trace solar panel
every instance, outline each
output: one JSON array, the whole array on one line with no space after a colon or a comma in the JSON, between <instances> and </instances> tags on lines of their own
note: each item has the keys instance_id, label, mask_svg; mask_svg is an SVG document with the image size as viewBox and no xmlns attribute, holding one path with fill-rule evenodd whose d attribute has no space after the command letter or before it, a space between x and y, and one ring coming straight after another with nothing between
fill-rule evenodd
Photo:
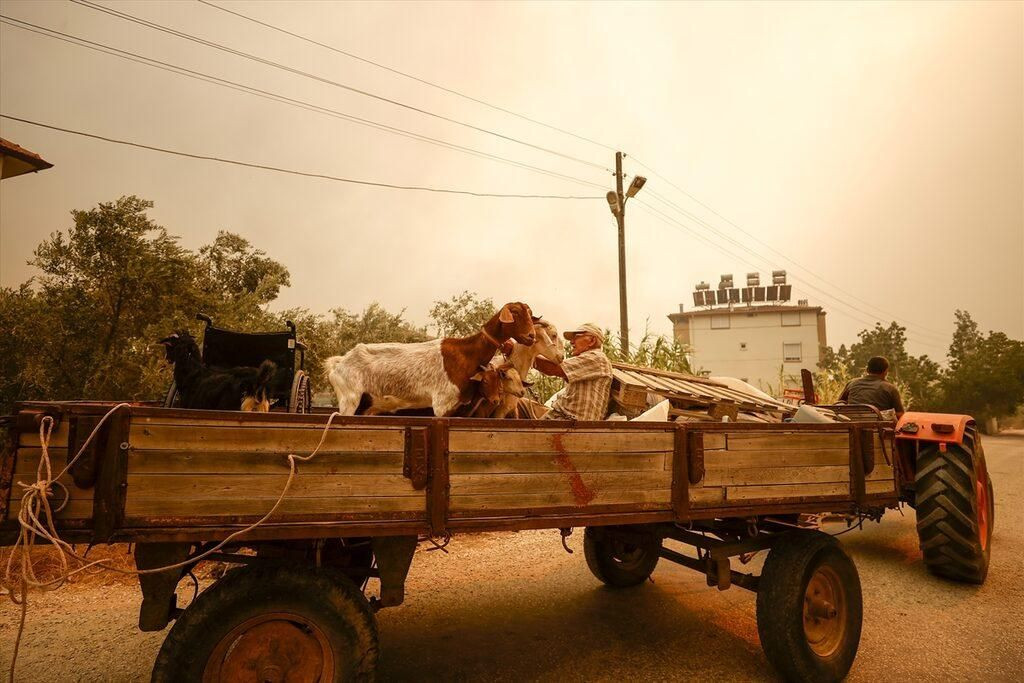
<instances>
[{"instance_id":1,"label":"solar panel","mask_svg":"<svg viewBox=\"0 0 1024 683\"><path fill-rule=\"evenodd\" d=\"M731 288L727 291L729 291L729 301L732 303L740 303L740 290L737 288Z\"/></svg>"},{"instance_id":2,"label":"solar panel","mask_svg":"<svg viewBox=\"0 0 1024 683\"><path fill-rule=\"evenodd\" d=\"M760 286L755 288L754 289L754 302L764 302L766 299L766 288Z\"/></svg>"},{"instance_id":3,"label":"solar panel","mask_svg":"<svg viewBox=\"0 0 1024 683\"><path fill-rule=\"evenodd\" d=\"M729 290L723 288L718 290L717 291L717 302L720 304L724 304L728 303Z\"/></svg>"},{"instance_id":4,"label":"solar panel","mask_svg":"<svg viewBox=\"0 0 1024 683\"><path fill-rule=\"evenodd\" d=\"M754 287L747 287L742 289L742 301L745 303L750 303L753 301L754 291Z\"/></svg>"},{"instance_id":5,"label":"solar panel","mask_svg":"<svg viewBox=\"0 0 1024 683\"><path fill-rule=\"evenodd\" d=\"M779 299L782 301L788 301L791 299L792 285L781 285L779 288Z\"/></svg>"},{"instance_id":6,"label":"solar panel","mask_svg":"<svg viewBox=\"0 0 1024 683\"><path fill-rule=\"evenodd\" d=\"M705 305L710 306L714 306L716 302L716 292L712 290L708 290L704 291Z\"/></svg>"},{"instance_id":7,"label":"solar panel","mask_svg":"<svg viewBox=\"0 0 1024 683\"><path fill-rule=\"evenodd\" d=\"M704 305L704 300L703 291L694 291L693 294L694 305L698 307Z\"/></svg>"},{"instance_id":8,"label":"solar panel","mask_svg":"<svg viewBox=\"0 0 1024 683\"><path fill-rule=\"evenodd\" d=\"M766 287L766 297L767 301L778 301L779 297L779 288L777 285L774 285Z\"/></svg>"}]
</instances>

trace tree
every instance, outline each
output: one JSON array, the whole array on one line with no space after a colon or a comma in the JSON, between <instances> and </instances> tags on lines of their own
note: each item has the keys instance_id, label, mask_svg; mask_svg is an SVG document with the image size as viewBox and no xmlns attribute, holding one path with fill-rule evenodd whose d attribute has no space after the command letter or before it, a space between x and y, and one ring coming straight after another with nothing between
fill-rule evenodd
<instances>
[{"instance_id":1,"label":"tree","mask_svg":"<svg viewBox=\"0 0 1024 683\"><path fill-rule=\"evenodd\" d=\"M979 422L991 417L1001 417L1014 414L1024 402L1024 342L1012 339L1002 332L989 332L987 336L981 334L976 323L967 312L957 310L956 315L957 326L949 351L949 368L942 378L941 384L943 409L949 412L972 414Z\"/></svg>"},{"instance_id":2,"label":"tree","mask_svg":"<svg viewBox=\"0 0 1024 683\"><path fill-rule=\"evenodd\" d=\"M464 291L460 294L452 297L447 301L435 301L429 314L435 325L438 337L465 337L476 333L498 311L490 298L481 299L475 292Z\"/></svg>"},{"instance_id":3,"label":"tree","mask_svg":"<svg viewBox=\"0 0 1024 683\"><path fill-rule=\"evenodd\" d=\"M219 323L243 329L273 329L281 325L265 308L288 283L288 270L235 234L220 232L214 242L194 253L146 215L153 203L131 195L86 210L72 211L73 224L65 231L53 233L37 247L31 262L40 273L17 289L0 289L0 322L7 333L0 343L3 377L0 381L0 409L7 410L13 401L37 398L150 399L161 396L171 378L155 342L175 329L191 325L198 332L193 317L198 310L211 314Z\"/></svg>"},{"instance_id":4,"label":"tree","mask_svg":"<svg viewBox=\"0 0 1024 683\"><path fill-rule=\"evenodd\" d=\"M837 352L828 347L819 363L819 370L815 376L815 386L821 403L830 403L836 401L848 381L863 374L869 359L874 356L884 356L889 362L889 380L895 384L900 391L905 407L913 406L920 409L926 409L937 402L937 388L940 372L939 366L926 355L915 357L906 352L906 328L892 321L887 327L877 322L874 328L862 330L858 335L859 341L847 348L843 344Z\"/></svg>"},{"instance_id":5,"label":"tree","mask_svg":"<svg viewBox=\"0 0 1024 683\"><path fill-rule=\"evenodd\" d=\"M19 376L50 398L61 399L84 397L115 398L136 396L150 351L146 334L153 322L175 318L199 302L195 285L196 267L194 256L145 214L154 204L130 195L85 211L72 211L73 224L66 233L54 233L37 248L31 263L42 272L37 278L38 316L26 329L33 353Z\"/></svg>"}]
</instances>

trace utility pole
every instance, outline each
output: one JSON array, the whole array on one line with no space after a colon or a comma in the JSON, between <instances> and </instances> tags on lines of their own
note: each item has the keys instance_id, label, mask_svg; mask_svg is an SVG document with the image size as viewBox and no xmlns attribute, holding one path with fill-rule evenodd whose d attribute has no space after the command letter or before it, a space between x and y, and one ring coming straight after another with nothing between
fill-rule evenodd
<instances>
[{"instance_id":1,"label":"utility pole","mask_svg":"<svg viewBox=\"0 0 1024 683\"><path fill-rule=\"evenodd\" d=\"M624 209L626 201L636 195L646 182L646 178L639 176L635 176L628 189L623 193L623 183L622 160L624 155L620 152L616 152L616 190L608 192L606 196L610 209L617 221L618 231L619 294L620 320L620 338L622 357L627 358L629 352L627 300L625 262L625 234Z\"/></svg>"},{"instance_id":2,"label":"utility pole","mask_svg":"<svg viewBox=\"0 0 1024 683\"><path fill-rule=\"evenodd\" d=\"M625 247L625 221L624 217L625 199L623 192L622 153L616 151L616 192L618 209L615 213L618 229L618 259L619 283L620 333L621 354L624 360L628 357L629 352L626 274Z\"/></svg>"}]
</instances>

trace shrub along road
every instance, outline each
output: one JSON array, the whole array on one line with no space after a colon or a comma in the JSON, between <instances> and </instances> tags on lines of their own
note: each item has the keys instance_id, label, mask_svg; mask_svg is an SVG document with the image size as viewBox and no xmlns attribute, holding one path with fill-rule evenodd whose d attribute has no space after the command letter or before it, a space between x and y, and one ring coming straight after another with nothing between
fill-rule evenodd
<instances>
[{"instance_id":1,"label":"shrub along road","mask_svg":"<svg viewBox=\"0 0 1024 683\"><path fill-rule=\"evenodd\" d=\"M600 585L585 568L580 531L569 540L575 554L564 553L555 530L455 537L446 553L420 550L413 564L405 606L380 612L381 680L682 680L686 679L775 680L757 642L753 594L735 587L723 593L707 588L701 575L666 562L657 567L653 583L615 592ZM882 523L840 537L857 564L865 592L865 619L860 651L849 681L963 680L1019 680L1024 657L1024 436L984 439L996 496L994 554L987 584L981 587L957 584L930 576L921 563L912 510L888 513ZM19 680L146 680L164 634L140 634L135 628L140 594L131 584L117 583L111 586L78 586L35 598L18 668ZM7 601L0 610L0 662L8 664L18 611ZM181 592L180 603L191 597L191 585Z\"/></svg>"}]
</instances>

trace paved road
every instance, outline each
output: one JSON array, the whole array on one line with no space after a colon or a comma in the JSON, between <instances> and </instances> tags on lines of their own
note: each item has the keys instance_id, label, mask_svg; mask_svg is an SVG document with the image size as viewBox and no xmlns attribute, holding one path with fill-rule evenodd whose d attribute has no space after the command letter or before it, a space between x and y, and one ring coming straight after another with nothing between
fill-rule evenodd
<instances>
[{"instance_id":1,"label":"paved road","mask_svg":"<svg viewBox=\"0 0 1024 683\"><path fill-rule=\"evenodd\" d=\"M623 591L605 589L590 575L583 560L579 533L571 539L576 555L562 552L557 531L456 537L446 553L418 552L409 580L406 606L380 613L382 680L685 680L689 679L776 680L760 650L754 617L754 595L736 587L723 593L707 588L701 575L665 562L654 573L654 583ZM1024 436L985 439L996 496L994 551L988 582L979 588L933 578L921 565L912 512L887 514L882 524L840 537L858 565L865 597L863 638L850 681L964 680L981 681L1020 680L1024 665ZM43 598L31 616L19 670L21 680L146 680L163 634L141 634L134 629L139 595L130 585L105 588L79 588ZM0 608L0 662L8 662L15 614L9 603Z\"/></svg>"}]
</instances>

